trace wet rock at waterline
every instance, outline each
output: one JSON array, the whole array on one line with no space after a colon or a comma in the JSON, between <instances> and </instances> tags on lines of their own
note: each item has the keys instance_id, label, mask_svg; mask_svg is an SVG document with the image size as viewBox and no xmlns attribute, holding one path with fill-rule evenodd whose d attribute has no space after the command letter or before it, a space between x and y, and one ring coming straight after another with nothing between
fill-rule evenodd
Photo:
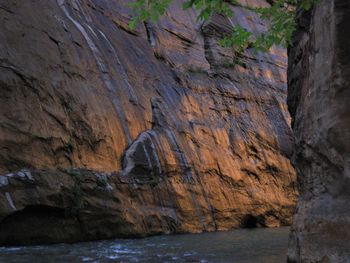
<instances>
[{"instance_id":1,"label":"wet rock at waterline","mask_svg":"<svg viewBox=\"0 0 350 263\"><path fill-rule=\"evenodd\" d=\"M296 139L296 150L294 159L298 173L301 194L291 232L288 257L290 262L350 262L350 146L350 109L349 105L350 93L349 56L350 37L349 24L350 2L339 0L323 0L310 12L300 13L298 19L299 26L294 38L293 45L289 54L289 91L288 100L293 119L293 127Z\"/></svg>"},{"instance_id":2,"label":"wet rock at waterline","mask_svg":"<svg viewBox=\"0 0 350 263\"><path fill-rule=\"evenodd\" d=\"M248 49L243 57L239 57L230 50L220 47L217 43L221 33L229 32L237 20L258 32L265 30L264 25L253 12L241 7L232 7L235 14L233 20L216 14L206 23L196 22L195 12L182 12L180 2L176 1L167 14L157 23L140 24L133 32L127 26L130 16L126 2L110 0L0 1L0 167L0 242L5 245L60 242L146 235L175 232L193 232L223 230L241 227L272 227L290 224L296 199L295 173L289 160L292 150L292 138L286 106L286 51L280 48L273 48L269 54L257 53ZM266 1L249 1L256 6L268 5Z\"/></svg>"}]
</instances>

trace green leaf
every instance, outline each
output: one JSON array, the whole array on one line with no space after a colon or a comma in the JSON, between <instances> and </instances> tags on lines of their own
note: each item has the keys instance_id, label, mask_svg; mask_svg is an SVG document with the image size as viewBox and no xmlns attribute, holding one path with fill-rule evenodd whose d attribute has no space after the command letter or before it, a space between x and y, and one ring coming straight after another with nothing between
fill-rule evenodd
<instances>
[{"instance_id":1,"label":"green leaf","mask_svg":"<svg viewBox=\"0 0 350 263\"><path fill-rule=\"evenodd\" d=\"M248 47L252 47L259 51L267 51L275 44L287 47L291 42L292 36L296 28L294 19L296 6L307 11L314 6L320 0L275 0L270 7L260 8L244 7L254 11L259 14L261 18L268 21L268 30L260 35L255 36L249 31L238 25L236 25L231 35L225 36L223 39L219 40L219 44L226 47L231 47L237 52L242 52ZM138 0L128 4L135 16L129 22L130 29L135 29L138 22L150 20L155 21L166 12L172 0ZM185 0L182 6L183 9L193 8L198 11L197 20L209 20L211 16L214 12L223 14L228 17L232 17L234 15L227 0ZM231 4L241 6L237 0L231 0Z\"/></svg>"},{"instance_id":2,"label":"green leaf","mask_svg":"<svg viewBox=\"0 0 350 263\"><path fill-rule=\"evenodd\" d=\"M135 30L138 20L135 16L134 18L133 18L130 20L128 25L131 30Z\"/></svg>"}]
</instances>

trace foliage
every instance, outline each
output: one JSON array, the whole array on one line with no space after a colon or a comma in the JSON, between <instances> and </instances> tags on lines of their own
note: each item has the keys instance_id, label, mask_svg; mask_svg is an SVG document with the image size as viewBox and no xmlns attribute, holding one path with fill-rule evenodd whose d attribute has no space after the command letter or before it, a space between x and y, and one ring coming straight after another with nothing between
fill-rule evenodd
<instances>
[{"instance_id":1,"label":"foliage","mask_svg":"<svg viewBox=\"0 0 350 263\"><path fill-rule=\"evenodd\" d=\"M249 8L259 14L261 18L269 21L269 26L267 31L259 35L255 35L247 29L238 24L234 27L233 32L229 35L225 36L219 41L222 46L229 47L233 47L237 52L241 53L248 47L252 47L256 50L265 51L269 50L275 44L287 47L291 42L292 35L296 27L294 18L295 14L296 6L305 10L309 10L318 0L275 0L270 7L262 8ZM130 28L134 29L138 22L143 22L149 20L156 21L165 13L172 1L173 0L137 0L130 5L135 15L131 20L129 24ZM229 17L233 17L233 13L230 8L228 1L222 0L186 0L183 4L183 9L194 8L198 13L197 19L200 21L208 20L214 12L223 14ZM231 0L231 4L241 6L236 0Z\"/></svg>"},{"instance_id":2,"label":"foliage","mask_svg":"<svg viewBox=\"0 0 350 263\"><path fill-rule=\"evenodd\" d=\"M234 30L231 35L225 37L219 40L219 44L226 47L233 47L235 48L237 52L242 53L247 47L250 43L252 39L253 35L253 34L238 24L238 25L235 26Z\"/></svg>"}]
</instances>

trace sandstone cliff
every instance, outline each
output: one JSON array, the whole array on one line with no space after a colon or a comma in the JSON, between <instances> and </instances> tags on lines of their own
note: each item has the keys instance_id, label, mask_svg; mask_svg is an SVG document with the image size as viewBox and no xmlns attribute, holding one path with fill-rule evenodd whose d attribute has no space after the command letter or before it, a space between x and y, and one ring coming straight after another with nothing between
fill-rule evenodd
<instances>
[{"instance_id":1,"label":"sandstone cliff","mask_svg":"<svg viewBox=\"0 0 350 263\"><path fill-rule=\"evenodd\" d=\"M350 109L349 105L350 93L349 85L350 81L350 66L349 62L350 48L350 2L339 0L323 0L310 12L300 13L298 17L299 28L294 37L294 42L289 54L289 67L288 78L289 86L288 103L293 119L293 127L296 139L296 150L294 158L296 165L301 194L290 238L289 262L350 262L350 141Z\"/></svg>"},{"instance_id":2,"label":"sandstone cliff","mask_svg":"<svg viewBox=\"0 0 350 263\"><path fill-rule=\"evenodd\" d=\"M295 173L289 160L292 150L292 138L286 106L286 73L287 59L285 50L276 47L268 54L254 54L249 48L242 58L228 49L221 48L217 43L220 36L231 31L237 20L258 33L266 28L254 13L244 8L232 7L235 14L234 20L216 14L207 22L197 22L195 11L182 12L180 2L176 1L167 14L157 23L140 24L134 32L127 28L130 14L125 2L114 0L35 0L0 0L0 190L0 244L21 244L74 241L122 236L138 236L161 233L213 231L242 227L290 225L296 198ZM268 5L264 0L247 1L256 6Z\"/></svg>"}]
</instances>

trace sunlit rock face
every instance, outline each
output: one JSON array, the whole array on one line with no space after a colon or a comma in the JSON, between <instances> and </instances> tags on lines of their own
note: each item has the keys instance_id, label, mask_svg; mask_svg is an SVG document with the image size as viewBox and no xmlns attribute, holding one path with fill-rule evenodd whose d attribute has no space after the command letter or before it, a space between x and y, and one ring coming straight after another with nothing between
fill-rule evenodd
<instances>
[{"instance_id":1,"label":"sunlit rock face","mask_svg":"<svg viewBox=\"0 0 350 263\"><path fill-rule=\"evenodd\" d=\"M320 2L314 10L300 14L298 18L299 28L294 37L293 45L290 51L290 59L288 77L289 87L288 102L293 118L293 127L296 139L296 151L294 157L297 170L301 194L290 237L289 262L350 262L350 115L350 109L349 105L350 93L349 85L350 81L350 30L350 1L326 0Z\"/></svg>"},{"instance_id":2,"label":"sunlit rock face","mask_svg":"<svg viewBox=\"0 0 350 263\"><path fill-rule=\"evenodd\" d=\"M292 138L286 104L286 77L287 57L284 49L274 47L269 54L255 53L249 48L242 57L218 45L217 41L222 35L230 32L237 21L256 32L265 30L264 23L252 12L244 8L232 7L235 15L232 19L216 14L207 22L198 22L194 11L182 12L181 3L176 1L158 23L145 22L132 31L127 27L131 16L126 2L111 0L6 1L0 0L0 173L0 244L20 244L75 241L104 238L138 236L163 233L213 231L242 227L277 226L290 224L296 198L295 173L289 160L292 150ZM243 5L266 6L266 1L243 1Z\"/></svg>"}]
</instances>

